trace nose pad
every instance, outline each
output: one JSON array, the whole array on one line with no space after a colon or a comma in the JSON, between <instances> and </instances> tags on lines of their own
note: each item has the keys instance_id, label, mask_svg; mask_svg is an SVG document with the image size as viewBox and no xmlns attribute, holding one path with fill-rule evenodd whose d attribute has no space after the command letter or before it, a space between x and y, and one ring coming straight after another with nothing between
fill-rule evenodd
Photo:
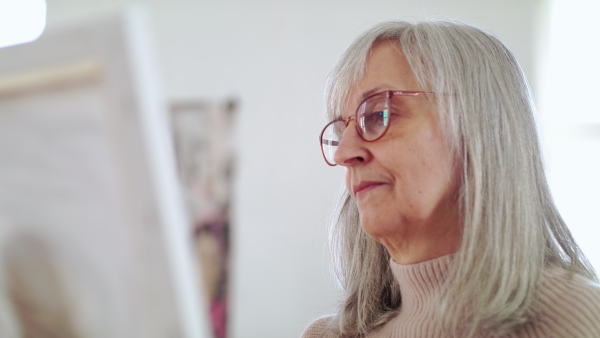
<instances>
[{"instance_id":1,"label":"nose pad","mask_svg":"<svg viewBox=\"0 0 600 338\"><path fill-rule=\"evenodd\" d=\"M347 128L351 121L354 121L356 124L357 122L355 117L351 115L352 116L350 116L345 120L345 124L346 128Z\"/></svg>"}]
</instances>

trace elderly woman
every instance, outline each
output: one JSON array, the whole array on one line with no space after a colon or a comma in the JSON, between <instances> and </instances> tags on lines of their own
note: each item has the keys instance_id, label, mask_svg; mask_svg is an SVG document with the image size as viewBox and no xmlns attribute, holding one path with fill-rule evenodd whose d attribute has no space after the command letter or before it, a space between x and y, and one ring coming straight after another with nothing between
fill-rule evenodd
<instances>
[{"instance_id":1,"label":"elderly woman","mask_svg":"<svg viewBox=\"0 0 600 338\"><path fill-rule=\"evenodd\" d=\"M424 21L415 24L396 21L379 24L362 35L347 50L330 76L327 101L330 122L321 133L321 146L327 164L345 166L346 190L341 198L332 236L337 270L344 293L337 314L316 320L304 331L304 337L600 337L600 290L595 273L575 242L553 203L543 169L533 113L533 104L527 82L514 56L498 39L476 28L462 23Z\"/></svg>"}]
</instances>

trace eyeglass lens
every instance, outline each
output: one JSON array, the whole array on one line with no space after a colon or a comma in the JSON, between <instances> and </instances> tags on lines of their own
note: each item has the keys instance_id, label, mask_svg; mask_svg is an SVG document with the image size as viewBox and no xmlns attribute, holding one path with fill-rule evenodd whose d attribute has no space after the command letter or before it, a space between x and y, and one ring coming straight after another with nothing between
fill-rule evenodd
<instances>
[{"instance_id":1,"label":"eyeglass lens","mask_svg":"<svg viewBox=\"0 0 600 338\"><path fill-rule=\"evenodd\" d=\"M387 93L381 93L380 95L376 95L364 101L359 107L356 114L356 128L361 138L367 141L373 141L381 137L386 131L389 126L390 119L389 102L390 101ZM333 165L337 164L334 159L335 152L336 152L343 133L347 125L346 120L337 120L327 125L322 134L321 143L323 153L328 164Z\"/></svg>"}]
</instances>

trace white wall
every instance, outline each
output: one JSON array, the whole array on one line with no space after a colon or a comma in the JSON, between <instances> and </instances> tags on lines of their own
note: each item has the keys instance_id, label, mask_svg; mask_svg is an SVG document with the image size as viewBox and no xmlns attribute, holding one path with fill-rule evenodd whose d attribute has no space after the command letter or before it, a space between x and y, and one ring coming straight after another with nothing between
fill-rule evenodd
<instances>
[{"instance_id":1,"label":"white wall","mask_svg":"<svg viewBox=\"0 0 600 338\"><path fill-rule=\"evenodd\" d=\"M327 74L343 51L358 34L373 24L384 19L421 17L433 15L451 17L472 23L496 33L516 54L529 76L533 77L534 26L537 19L536 6L540 0L511 0L496 2L474 0L370 1L349 0L255 1L146 0L142 2L151 12L164 85L170 99L195 98L221 99L232 95L241 101L237 127L239 156L235 197L235 222L232 233L233 241L232 337L296 337L311 320L331 310L338 294L330 272L330 262L326 245L326 217L342 181L341 170L327 167L321 157L317 137L324 123L322 89ZM131 2L127 0L48 0L48 24L73 19Z\"/></svg>"}]
</instances>

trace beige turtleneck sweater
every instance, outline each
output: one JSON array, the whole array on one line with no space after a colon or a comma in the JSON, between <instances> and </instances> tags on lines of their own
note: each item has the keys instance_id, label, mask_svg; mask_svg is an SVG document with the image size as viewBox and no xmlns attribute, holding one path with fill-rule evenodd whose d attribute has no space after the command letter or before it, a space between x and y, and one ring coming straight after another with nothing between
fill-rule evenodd
<instances>
[{"instance_id":1,"label":"beige turtleneck sweater","mask_svg":"<svg viewBox=\"0 0 600 338\"><path fill-rule=\"evenodd\" d=\"M577 338L581 337L600 338L600 286L578 275L570 277L567 272L557 269L550 269L544 272L538 301L539 313L535 320L515 331L506 337L554 337ZM447 274L448 267L452 256L448 255L433 260L411 265L401 265L391 261L391 266L393 274L401 287L402 305L399 314L382 327L368 336L369 338L398 337L446 337L434 320L435 299L442 286ZM302 338L332 338L337 336L328 330L334 316L327 316L317 320L305 329Z\"/></svg>"}]
</instances>

